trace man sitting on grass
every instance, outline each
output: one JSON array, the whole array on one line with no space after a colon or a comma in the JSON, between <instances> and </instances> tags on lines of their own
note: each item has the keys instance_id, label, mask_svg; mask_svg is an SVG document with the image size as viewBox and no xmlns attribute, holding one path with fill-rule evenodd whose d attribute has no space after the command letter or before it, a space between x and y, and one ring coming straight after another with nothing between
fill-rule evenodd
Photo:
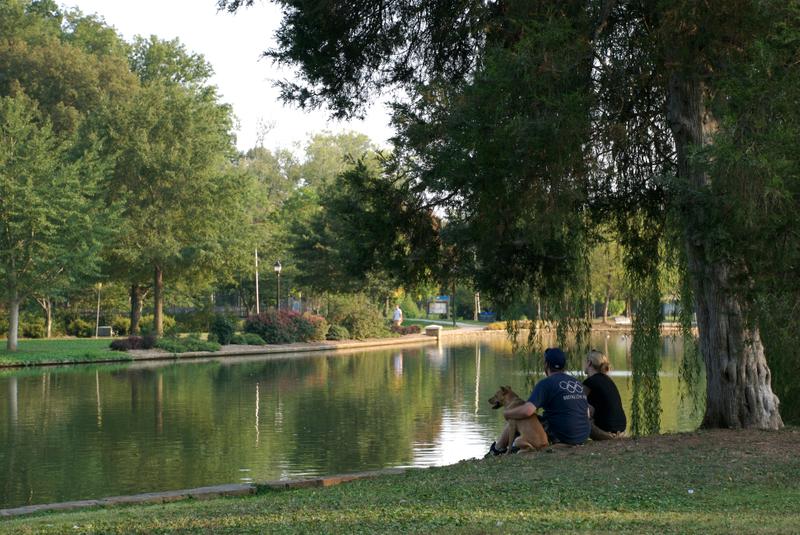
<instances>
[{"instance_id":1,"label":"man sitting on grass","mask_svg":"<svg viewBox=\"0 0 800 535\"><path fill-rule=\"evenodd\" d=\"M561 443L573 445L583 444L589 437L591 430L587 398L582 383L565 372L566 356L559 348L548 348L544 354L544 369L546 377L536 384L528 400L525 404L504 411L505 420L530 418L540 407L545 413L539 417L548 436L550 444ZM514 437L509 437L509 428L507 424L499 438L491 446L490 453L496 455L506 452L507 448Z\"/></svg>"}]
</instances>

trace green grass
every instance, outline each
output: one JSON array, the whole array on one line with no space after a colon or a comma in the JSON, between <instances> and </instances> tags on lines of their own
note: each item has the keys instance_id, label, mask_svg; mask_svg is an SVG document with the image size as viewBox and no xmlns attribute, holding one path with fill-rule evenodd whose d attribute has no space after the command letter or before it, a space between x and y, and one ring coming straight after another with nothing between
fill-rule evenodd
<instances>
[{"instance_id":1,"label":"green grass","mask_svg":"<svg viewBox=\"0 0 800 535\"><path fill-rule=\"evenodd\" d=\"M47 362L70 363L112 359L123 360L131 360L130 356L123 352L116 352L109 349L110 339L26 339L18 341L18 351L11 353L5 347L5 341L1 341L0 352L0 366L21 365L35 365Z\"/></svg>"},{"instance_id":2,"label":"green grass","mask_svg":"<svg viewBox=\"0 0 800 535\"><path fill-rule=\"evenodd\" d=\"M413 319L408 319L403 321L402 325L405 326L417 325L421 327L423 333L426 326L436 325L440 326L444 329L455 329L451 322L446 323L443 321L436 320L436 323L432 323L428 321L421 321Z\"/></svg>"},{"instance_id":3,"label":"green grass","mask_svg":"<svg viewBox=\"0 0 800 535\"><path fill-rule=\"evenodd\" d=\"M655 533L796 533L800 524L800 457L800 429L791 428L776 432L744 431L714 431L591 444L582 447L464 462L452 466L410 471L404 474L351 482L336 487L264 492L252 497L180 502L149 506L132 506L39 515L0 521L0 533L357 533L479 533L506 534L597 532Z\"/></svg>"}]
</instances>

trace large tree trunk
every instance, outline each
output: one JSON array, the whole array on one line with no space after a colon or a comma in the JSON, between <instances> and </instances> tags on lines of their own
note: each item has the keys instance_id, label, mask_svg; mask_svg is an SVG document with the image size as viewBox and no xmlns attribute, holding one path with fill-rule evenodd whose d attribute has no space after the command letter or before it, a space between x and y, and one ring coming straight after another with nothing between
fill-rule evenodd
<instances>
[{"instance_id":1,"label":"large tree trunk","mask_svg":"<svg viewBox=\"0 0 800 535\"><path fill-rule=\"evenodd\" d=\"M156 266L154 270L154 293L153 297L154 301L154 328L157 336L163 336L163 270L160 266Z\"/></svg>"},{"instance_id":2,"label":"large tree trunk","mask_svg":"<svg viewBox=\"0 0 800 535\"><path fill-rule=\"evenodd\" d=\"M777 429L783 426L779 411L779 400L771 390L770 375L757 325L749 324L744 317L744 301L731 284L731 267L726 260L710 255L710 242L704 232L703 223L706 207L700 203L685 206L688 265L696 302L700 349L705 363L707 375L707 402L703 426L718 428L750 428ZM699 191L707 190L710 185L710 177L690 160L690 151L710 143L717 125L705 106L706 93L699 77L695 78L676 72L670 79L668 91L668 118L676 143L679 178L683 179L689 187Z\"/></svg>"},{"instance_id":3,"label":"large tree trunk","mask_svg":"<svg viewBox=\"0 0 800 535\"><path fill-rule=\"evenodd\" d=\"M132 284L130 288L130 324L129 335L137 335L139 331L139 326L142 314L143 306L143 297L142 288L137 284Z\"/></svg>"},{"instance_id":4,"label":"large tree trunk","mask_svg":"<svg viewBox=\"0 0 800 535\"><path fill-rule=\"evenodd\" d=\"M40 298L36 298L36 300L40 305L42 307L45 314L46 328L46 338L51 338L52 332L52 301L49 297L45 296Z\"/></svg>"},{"instance_id":5,"label":"large tree trunk","mask_svg":"<svg viewBox=\"0 0 800 535\"><path fill-rule=\"evenodd\" d=\"M19 307L20 301L18 292L16 288L9 288L9 325L7 337L7 350L12 352L17 350L18 344L19 318Z\"/></svg>"}]
</instances>

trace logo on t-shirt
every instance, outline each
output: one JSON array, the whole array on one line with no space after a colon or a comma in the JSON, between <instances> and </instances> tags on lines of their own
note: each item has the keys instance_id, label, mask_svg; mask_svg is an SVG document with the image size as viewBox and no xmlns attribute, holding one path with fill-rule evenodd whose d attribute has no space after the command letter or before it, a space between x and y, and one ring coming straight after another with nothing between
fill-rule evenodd
<instances>
[{"instance_id":1,"label":"logo on t-shirt","mask_svg":"<svg viewBox=\"0 0 800 535\"><path fill-rule=\"evenodd\" d=\"M579 382L575 381L560 381L559 386L560 390L566 392L563 396L563 400L574 399L581 399L585 398L583 386Z\"/></svg>"}]
</instances>

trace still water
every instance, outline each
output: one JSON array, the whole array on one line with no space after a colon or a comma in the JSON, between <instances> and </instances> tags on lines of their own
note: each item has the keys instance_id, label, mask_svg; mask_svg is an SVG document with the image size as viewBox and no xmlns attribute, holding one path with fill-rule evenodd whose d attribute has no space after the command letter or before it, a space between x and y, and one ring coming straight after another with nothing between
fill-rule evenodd
<instances>
[{"instance_id":1,"label":"still water","mask_svg":"<svg viewBox=\"0 0 800 535\"><path fill-rule=\"evenodd\" d=\"M298 358L255 357L105 366L48 368L0 372L0 508L228 483L294 478L395 467L444 465L483 455L504 423L498 411L491 411L486 401L501 384L509 384L522 396L527 398L526 373L519 360L512 357L508 342L498 339L345 354L314 354ZM690 430L698 426L702 415L680 397L675 372L680 341L663 339L662 431ZM599 334L593 343L610 354L614 379L628 408L631 396L629 369L630 339L624 336Z\"/></svg>"}]
</instances>

